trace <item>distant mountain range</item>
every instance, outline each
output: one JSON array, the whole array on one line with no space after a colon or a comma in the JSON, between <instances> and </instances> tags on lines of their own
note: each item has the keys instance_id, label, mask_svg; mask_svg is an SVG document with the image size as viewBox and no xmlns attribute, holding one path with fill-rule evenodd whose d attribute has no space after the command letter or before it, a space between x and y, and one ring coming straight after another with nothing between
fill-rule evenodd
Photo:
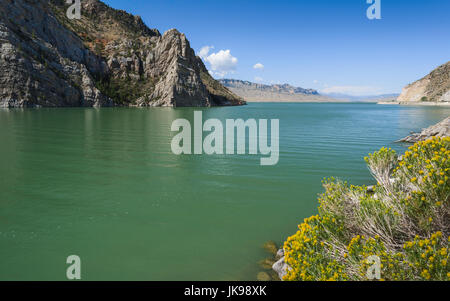
<instances>
[{"instance_id":1,"label":"distant mountain range","mask_svg":"<svg viewBox=\"0 0 450 301\"><path fill-rule=\"evenodd\" d=\"M292 86L288 84L276 84L272 85L260 84L247 81L232 79L220 79L219 82L234 93L249 102L325 102L342 101L321 95L315 89L306 89Z\"/></svg>"},{"instance_id":2,"label":"distant mountain range","mask_svg":"<svg viewBox=\"0 0 450 301\"><path fill-rule=\"evenodd\" d=\"M329 94L321 94L316 90L297 87L287 84L277 84L271 85L255 83L247 81L232 79L219 79L218 81L224 86L239 96L250 102L370 102L391 101L397 99L399 94L367 95L369 96L355 96L335 93Z\"/></svg>"},{"instance_id":3,"label":"distant mountain range","mask_svg":"<svg viewBox=\"0 0 450 301\"><path fill-rule=\"evenodd\" d=\"M396 100L399 95L400 94L391 94L371 95L357 96L344 94L336 93L326 93L328 94L323 94L331 98L341 100L346 100L352 102L373 102L388 101L392 101Z\"/></svg>"},{"instance_id":4,"label":"distant mountain range","mask_svg":"<svg viewBox=\"0 0 450 301\"><path fill-rule=\"evenodd\" d=\"M227 87L238 88L245 88L263 91L281 93L296 94L315 95L319 95L318 91L311 89L306 89L292 86L288 84L279 84L269 85L254 83L247 81L238 80L234 79L222 79L218 81L223 85Z\"/></svg>"}]
</instances>

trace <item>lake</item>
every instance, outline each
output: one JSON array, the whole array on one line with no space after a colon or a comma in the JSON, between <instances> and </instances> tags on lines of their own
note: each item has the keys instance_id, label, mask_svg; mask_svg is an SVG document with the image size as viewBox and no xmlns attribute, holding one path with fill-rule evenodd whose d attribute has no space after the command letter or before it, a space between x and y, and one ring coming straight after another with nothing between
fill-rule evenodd
<instances>
[{"instance_id":1,"label":"lake","mask_svg":"<svg viewBox=\"0 0 450 301\"><path fill-rule=\"evenodd\" d=\"M268 239L280 243L288 236L296 232L297 226L304 218L316 213L317 195L322 191L321 180L325 177L334 176L358 185L374 183L364 162L363 157L385 145L404 152L406 145L393 142L411 133L438 122L450 115L450 108L364 104L298 104L252 103L247 106L203 109L181 108L77 108L0 110L0 280L66 280L66 257L74 254L81 257L82 280L254 280L261 269L257 262L267 256L261 247ZM176 134L170 131L171 123L180 117L192 120L194 110L203 110L203 118L234 119L280 119L280 162L274 166L260 166L260 155L205 155L177 156L171 153L171 139Z\"/></svg>"}]
</instances>

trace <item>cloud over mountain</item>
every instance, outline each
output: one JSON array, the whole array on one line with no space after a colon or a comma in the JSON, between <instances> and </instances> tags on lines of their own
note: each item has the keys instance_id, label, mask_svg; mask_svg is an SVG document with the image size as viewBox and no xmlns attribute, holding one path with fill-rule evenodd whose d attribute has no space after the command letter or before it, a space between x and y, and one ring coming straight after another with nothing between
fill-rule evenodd
<instances>
[{"instance_id":1,"label":"cloud over mountain","mask_svg":"<svg viewBox=\"0 0 450 301\"><path fill-rule=\"evenodd\" d=\"M214 76L223 77L226 75L235 71L238 63L238 59L232 55L230 50L221 50L215 53L210 53L211 50L214 49L214 46L205 46L201 48L198 54L205 62L209 63L210 67L210 73L214 75Z\"/></svg>"}]
</instances>

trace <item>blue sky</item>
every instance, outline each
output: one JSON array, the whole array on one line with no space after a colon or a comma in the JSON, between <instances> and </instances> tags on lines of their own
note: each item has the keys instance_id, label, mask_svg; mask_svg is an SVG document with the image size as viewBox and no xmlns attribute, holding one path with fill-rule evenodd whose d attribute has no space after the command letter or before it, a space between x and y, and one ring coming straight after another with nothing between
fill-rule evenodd
<instances>
[{"instance_id":1,"label":"blue sky","mask_svg":"<svg viewBox=\"0 0 450 301\"><path fill-rule=\"evenodd\" d=\"M159 29L162 33L171 28L176 28L187 36L197 54L204 46L213 46L208 53L203 52L206 65L218 77L234 78L267 83L286 83L306 88L313 88L323 92L338 92L360 95L400 92L403 86L422 77L438 66L450 60L450 0L381 0L381 20L368 20L366 10L370 5L364 0L279 0L275 1L257 0L229 0L225 1L211 0L105 0L110 6L139 15L149 27ZM254 68L257 63L263 64L264 68Z\"/></svg>"}]
</instances>

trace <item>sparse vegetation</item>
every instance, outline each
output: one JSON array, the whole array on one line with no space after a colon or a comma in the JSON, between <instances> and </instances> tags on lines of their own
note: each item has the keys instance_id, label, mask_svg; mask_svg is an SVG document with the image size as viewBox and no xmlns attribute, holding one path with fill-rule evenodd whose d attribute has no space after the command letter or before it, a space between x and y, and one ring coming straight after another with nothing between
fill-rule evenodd
<instances>
[{"instance_id":1,"label":"sparse vegetation","mask_svg":"<svg viewBox=\"0 0 450 301\"><path fill-rule=\"evenodd\" d=\"M144 96L143 91L150 93L154 90L154 82L151 80L144 80L142 77L138 80L132 80L128 75L125 79L106 77L102 77L97 74L95 84L97 89L103 94L114 100L115 103L122 105L126 105L130 103L134 103L140 97Z\"/></svg>"},{"instance_id":2,"label":"sparse vegetation","mask_svg":"<svg viewBox=\"0 0 450 301\"><path fill-rule=\"evenodd\" d=\"M234 105L245 104L244 98L237 97L229 90L221 84L210 75L206 69L200 71L200 75L202 82L206 87L209 93L211 94L213 102L217 105L220 105L221 103L231 99Z\"/></svg>"}]
</instances>

